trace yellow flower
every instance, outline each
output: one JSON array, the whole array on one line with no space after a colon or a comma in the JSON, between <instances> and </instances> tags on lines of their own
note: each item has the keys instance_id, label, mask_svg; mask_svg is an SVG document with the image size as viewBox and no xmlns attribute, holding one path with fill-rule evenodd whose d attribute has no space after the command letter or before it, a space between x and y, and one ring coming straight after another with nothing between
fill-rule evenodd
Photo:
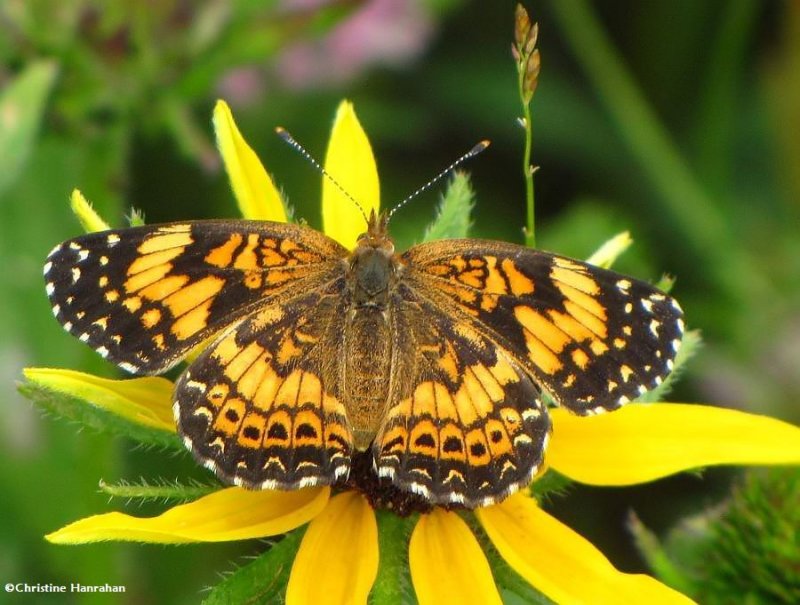
<instances>
[{"instance_id":1,"label":"yellow flower","mask_svg":"<svg viewBox=\"0 0 800 605\"><path fill-rule=\"evenodd\" d=\"M379 569L378 524L374 511L360 492L345 490L333 495L328 487L308 488L290 492L246 490L230 486L147 519L114 512L93 516L74 522L46 536L51 543L70 544L115 540L166 543L207 542L260 538L282 534L308 523L290 573L286 596L288 605L366 603ZM546 456L549 467L576 481L597 485L627 485L649 481L680 471L718 464L800 464L800 428L766 417L707 406L659 403L630 405L612 413L586 418L573 416L560 409L552 410L553 436ZM690 599L646 575L621 573L588 541L541 509L532 497L520 492L495 505L475 510L474 515L498 552L520 576L557 603L692 603ZM502 602L488 562L464 515L437 508L419 517L408 543L408 565L419 604L498 604ZM129 420L163 430L176 430L171 422L171 394L163 379L102 380L75 372L29 369L25 374L33 384L79 396ZM281 198L258 159L240 135L225 103L219 102L214 115L218 141L240 207L247 218L285 220ZM379 205L378 175L368 141L349 102L339 106L326 159L326 170L369 211ZM362 213L335 188L323 183L323 214L326 233L349 247L364 227Z\"/></svg>"}]
</instances>

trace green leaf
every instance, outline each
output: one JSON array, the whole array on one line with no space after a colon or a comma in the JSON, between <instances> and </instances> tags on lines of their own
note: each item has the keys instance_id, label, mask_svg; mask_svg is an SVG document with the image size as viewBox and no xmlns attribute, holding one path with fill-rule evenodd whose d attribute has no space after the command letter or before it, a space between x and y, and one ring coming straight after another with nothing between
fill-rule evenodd
<instances>
[{"instance_id":1,"label":"green leaf","mask_svg":"<svg viewBox=\"0 0 800 605\"><path fill-rule=\"evenodd\" d=\"M442 239L467 238L471 223L471 214L474 204L474 194L468 175L462 172L456 172L450 182L447 190L442 198L436 217L426 230L422 241L432 241Z\"/></svg>"},{"instance_id":2,"label":"green leaf","mask_svg":"<svg viewBox=\"0 0 800 605\"><path fill-rule=\"evenodd\" d=\"M140 483L130 483L125 481L115 484L109 484L101 480L98 486L102 492L112 497L124 498L129 500L134 499L143 501L178 502L188 502L199 498L219 489L219 485L210 485L194 482L187 484L182 484L177 481L161 480L152 485L143 479Z\"/></svg>"},{"instance_id":3,"label":"green leaf","mask_svg":"<svg viewBox=\"0 0 800 605\"><path fill-rule=\"evenodd\" d=\"M702 339L698 330L690 330L685 333L683 337L682 343L676 355L674 362L674 369L664 380L659 386L636 399L639 402L651 402L664 401L676 380L682 375L688 361L692 358L702 345Z\"/></svg>"},{"instance_id":4,"label":"green leaf","mask_svg":"<svg viewBox=\"0 0 800 605\"><path fill-rule=\"evenodd\" d=\"M299 548L305 528L300 528L287 534L278 542L251 562L235 571L213 589L203 601L203 605L228 605L245 604L250 605L282 603L294 558Z\"/></svg>"},{"instance_id":5,"label":"green leaf","mask_svg":"<svg viewBox=\"0 0 800 605\"><path fill-rule=\"evenodd\" d=\"M417 515L403 518L389 511L376 510L379 534L380 563L377 577L370 595L370 602L374 605L396 605L415 604L416 600L411 582L408 560L408 545L410 534L417 520Z\"/></svg>"},{"instance_id":6,"label":"green leaf","mask_svg":"<svg viewBox=\"0 0 800 605\"><path fill-rule=\"evenodd\" d=\"M555 496L563 495L573 483L572 480L552 469L548 469L544 474L536 478L530 486L530 493L540 502Z\"/></svg>"},{"instance_id":7,"label":"green leaf","mask_svg":"<svg viewBox=\"0 0 800 605\"><path fill-rule=\"evenodd\" d=\"M628 526L634 538L637 548L642 555L655 576L668 585L685 594L691 594L695 592L693 584L670 558L656 534L649 530L633 512L630 514Z\"/></svg>"},{"instance_id":8,"label":"green leaf","mask_svg":"<svg viewBox=\"0 0 800 605\"><path fill-rule=\"evenodd\" d=\"M45 410L57 416L74 421L82 426L87 426L104 433L125 436L143 444L168 448L183 452L185 450L180 440L175 433L161 430L130 421L116 414L111 413L94 405L88 401L49 389L31 382L19 384L18 390L21 394Z\"/></svg>"},{"instance_id":9,"label":"green leaf","mask_svg":"<svg viewBox=\"0 0 800 605\"><path fill-rule=\"evenodd\" d=\"M13 183L25 165L37 138L44 111L46 101L58 71L55 61L43 60L31 64L0 93L0 167L0 195Z\"/></svg>"}]
</instances>

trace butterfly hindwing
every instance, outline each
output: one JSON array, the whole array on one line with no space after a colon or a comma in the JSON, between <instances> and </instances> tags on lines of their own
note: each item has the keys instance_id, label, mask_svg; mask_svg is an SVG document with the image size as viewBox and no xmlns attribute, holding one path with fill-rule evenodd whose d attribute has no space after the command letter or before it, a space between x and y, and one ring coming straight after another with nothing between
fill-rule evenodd
<instances>
[{"instance_id":1,"label":"butterfly hindwing","mask_svg":"<svg viewBox=\"0 0 800 605\"><path fill-rule=\"evenodd\" d=\"M153 225L92 233L61 243L49 254L44 271L47 291L55 315L64 328L114 363L131 372L148 374L161 373L176 363L191 349L225 327L239 320L262 301L305 278L314 275L347 254L343 248L322 234L301 226L278 223L241 221L196 221L192 222Z\"/></svg>"},{"instance_id":2,"label":"butterfly hindwing","mask_svg":"<svg viewBox=\"0 0 800 605\"><path fill-rule=\"evenodd\" d=\"M344 307L341 292L344 280L333 275L332 279L309 282L309 291L268 304L220 337L218 341L195 360L179 379L175 391L175 413L180 433L197 458L225 481L256 489L289 489L318 484L330 484L348 474L353 441L344 405L337 393L337 380L342 336L339 327L343 321Z\"/></svg>"},{"instance_id":3,"label":"butterfly hindwing","mask_svg":"<svg viewBox=\"0 0 800 605\"><path fill-rule=\"evenodd\" d=\"M414 360L405 364L398 379L399 387L389 407L373 448L378 474L391 480L396 487L419 494L432 503L448 505L481 506L496 502L529 482L542 463L550 426L549 418L535 385L502 348L450 314L449 305L438 308L425 299L426 290L418 292L402 287L404 302L397 305L395 331L399 357Z\"/></svg>"},{"instance_id":4,"label":"butterfly hindwing","mask_svg":"<svg viewBox=\"0 0 800 605\"><path fill-rule=\"evenodd\" d=\"M671 370L683 331L682 311L674 300L649 284L575 260L506 243L475 240L451 240L415 246L401 256L407 267L407 282L415 288L421 283L439 305L445 299L456 302L456 314L510 352L532 378L553 396L558 403L581 415L614 409L658 385Z\"/></svg>"}]
</instances>

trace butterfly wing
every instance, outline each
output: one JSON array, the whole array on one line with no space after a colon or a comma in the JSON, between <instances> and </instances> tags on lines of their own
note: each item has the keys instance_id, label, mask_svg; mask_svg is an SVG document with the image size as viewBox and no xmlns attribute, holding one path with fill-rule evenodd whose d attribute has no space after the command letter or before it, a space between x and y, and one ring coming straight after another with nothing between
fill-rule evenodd
<instances>
[{"instance_id":1,"label":"butterfly wing","mask_svg":"<svg viewBox=\"0 0 800 605\"><path fill-rule=\"evenodd\" d=\"M240 221L193 221L90 233L60 244L49 254L44 270L47 291L55 316L65 329L127 371L146 374L160 373L177 363L194 347L245 315L264 301L329 269L348 253L336 242L306 227L280 223Z\"/></svg>"},{"instance_id":2,"label":"butterfly wing","mask_svg":"<svg viewBox=\"0 0 800 605\"><path fill-rule=\"evenodd\" d=\"M223 480L256 489L289 489L333 482L348 473L353 441L344 406L336 390L343 343L342 327L345 311L342 290L345 284L344 272L340 270L308 282L306 291L278 297L224 334L192 363L176 383L174 407L180 433L199 461L217 473Z\"/></svg>"},{"instance_id":3,"label":"butterfly wing","mask_svg":"<svg viewBox=\"0 0 800 605\"><path fill-rule=\"evenodd\" d=\"M401 284L400 299L395 306L396 378L393 398L373 446L373 454L379 476L387 478L398 488L416 493L435 504L458 504L472 508L496 502L530 481L540 466L550 427L548 414L540 399L537 388L508 352L465 322L460 321L453 302L434 304L425 298L425 294Z\"/></svg>"},{"instance_id":4,"label":"butterfly wing","mask_svg":"<svg viewBox=\"0 0 800 605\"><path fill-rule=\"evenodd\" d=\"M439 306L453 303L455 316L511 354L514 360L561 405L580 415L614 409L658 385L670 371L683 333L682 313L676 301L649 284L575 260L506 243L475 240L449 240L416 245L401 256L406 283Z\"/></svg>"}]
</instances>

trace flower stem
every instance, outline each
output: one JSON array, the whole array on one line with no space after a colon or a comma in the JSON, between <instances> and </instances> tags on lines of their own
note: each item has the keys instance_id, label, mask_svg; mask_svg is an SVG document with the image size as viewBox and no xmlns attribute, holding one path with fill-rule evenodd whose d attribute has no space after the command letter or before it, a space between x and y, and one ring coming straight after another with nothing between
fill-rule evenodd
<instances>
[{"instance_id":1,"label":"flower stem","mask_svg":"<svg viewBox=\"0 0 800 605\"><path fill-rule=\"evenodd\" d=\"M519 119L525 131L523 162L523 176L525 181L527 216L525 231L526 246L535 247L535 221L534 206L535 196L533 177L536 169L531 163L532 143L533 139L532 130L532 122L530 105L538 83L538 77L540 69L540 56L539 51L536 47L538 36L538 24L532 23L526 9L518 3L515 13L515 19L514 42L512 46L512 54L514 58L518 77L518 91L522 106L523 117Z\"/></svg>"},{"instance_id":2,"label":"flower stem","mask_svg":"<svg viewBox=\"0 0 800 605\"><path fill-rule=\"evenodd\" d=\"M523 104L524 138L524 143L523 162L522 166L525 183L527 217L525 231L525 242L528 247L535 248L535 192L533 174L535 168L531 165L532 143L532 128L530 104L525 102L522 93L522 89L523 73L519 74L520 95L523 100Z\"/></svg>"}]
</instances>

